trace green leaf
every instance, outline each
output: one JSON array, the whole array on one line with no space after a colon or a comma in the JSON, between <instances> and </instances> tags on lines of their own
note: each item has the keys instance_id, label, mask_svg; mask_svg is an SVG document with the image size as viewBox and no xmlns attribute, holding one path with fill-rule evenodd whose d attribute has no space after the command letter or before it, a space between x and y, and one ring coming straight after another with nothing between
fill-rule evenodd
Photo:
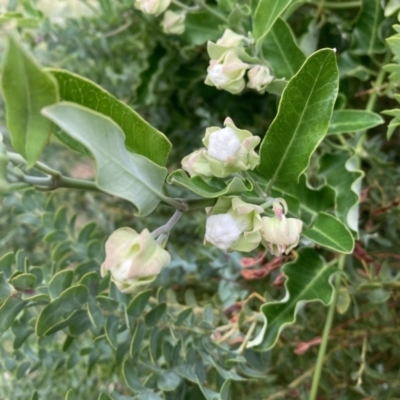
<instances>
[{"instance_id":1,"label":"green leaf","mask_svg":"<svg viewBox=\"0 0 400 400\"><path fill-rule=\"evenodd\" d=\"M300 306L305 303L318 301L327 306L333 300L334 289L331 283L331 276L336 271L336 267L325 263L323 259L312 249L308 248L301 248L298 253L298 258L293 262L286 264L282 269L283 274L287 277L285 284L286 293L284 297L281 301L272 301L261 306L261 312L264 317L264 325L260 333L249 343L248 347L256 347L257 350L265 351L274 347L280 334L285 327L294 323Z\"/></svg>"},{"instance_id":2,"label":"green leaf","mask_svg":"<svg viewBox=\"0 0 400 400\"><path fill-rule=\"evenodd\" d=\"M4 272L0 272L0 302L2 301L9 296L11 292L11 288L9 284L7 282L4 276Z\"/></svg>"},{"instance_id":3,"label":"green leaf","mask_svg":"<svg viewBox=\"0 0 400 400\"><path fill-rule=\"evenodd\" d=\"M222 36L222 32L220 26L222 21L217 17L205 11L200 12L191 12L187 14L185 21L185 31L182 36L184 40L189 42L195 45L201 45L207 42L208 40L215 41L221 36Z\"/></svg>"},{"instance_id":4,"label":"green leaf","mask_svg":"<svg viewBox=\"0 0 400 400\"><path fill-rule=\"evenodd\" d=\"M20 312L23 310L27 302L17 297L9 296L3 303L0 308L0 333L5 332L11 325Z\"/></svg>"},{"instance_id":5,"label":"green leaf","mask_svg":"<svg viewBox=\"0 0 400 400\"><path fill-rule=\"evenodd\" d=\"M220 392L220 394L221 400L230 400L231 398L231 389L230 391L231 386L231 382L230 380L226 380L222 386Z\"/></svg>"},{"instance_id":6,"label":"green leaf","mask_svg":"<svg viewBox=\"0 0 400 400\"><path fill-rule=\"evenodd\" d=\"M181 381L181 379L177 373L173 371L165 371L158 376L157 383L159 389L163 391L172 391L176 389L179 385Z\"/></svg>"},{"instance_id":7,"label":"green leaf","mask_svg":"<svg viewBox=\"0 0 400 400\"><path fill-rule=\"evenodd\" d=\"M291 2L293 0L259 0L257 7L254 13L253 20L253 35L256 42L258 46L263 39L268 33L273 26L275 22L281 15Z\"/></svg>"},{"instance_id":8,"label":"green leaf","mask_svg":"<svg viewBox=\"0 0 400 400\"><path fill-rule=\"evenodd\" d=\"M167 181L170 184L175 184L184 187L201 196L207 198L215 198L232 194L245 192L246 191L251 191L253 187L250 181L241 179L236 177L227 182L217 178L212 178L206 181L201 178L202 177L196 176L191 178L182 170L180 169L173 172L168 176Z\"/></svg>"},{"instance_id":9,"label":"green leaf","mask_svg":"<svg viewBox=\"0 0 400 400\"><path fill-rule=\"evenodd\" d=\"M154 327L158 323L165 313L166 311L166 303L160 303L145 315L145 322L148 327Z\"/></svg>"},{"instance_id":10,"label":"green leaf","mask_svg":"<svg viewBox=\"0 0 400 400\"><path fill-rule=\"evenodd\" d=\"M122 372L125 382L129 388L135 392L141 392L146 390L146 389L143 385L138 377L135 372L136 366L134 360L130 359L126 359L123 364L122 368Z\"/></svg>"},{"instance_id":11,"label":"green leaf","mask_svg":"<svg viewBox=\"0 0 400 400\"><path fill-rule=\"evenodd\" d=\"M67 289L55 300L43 308L36 321L36 326L35 328L37 336L43 336L49 333L54 326L68 319L74 311L79 310L81 306L87 302L89 296L87 288L82 285L76 285Z\"/></svg>"},{"instance_id":12,"label":"green leaf","mask_svg":"<svg viewBox=\"0 0 400 400\"><path fill-rule=\"evenodd\" d=\"M258 170L269 179L278 182L296 182L307 167L312 154L325 135L327 131L338 89L338 72L334 52L329 49L323 49L313 54L308 58L299 71L289 82L283 92L277 114L261 144L260 153L260 163Z\"/></svg>"},{"instance_id":13,"label":"green leaf","mask_svg":"<svg viewBox=\"0 0 400 400\"><path fill-rule=\"evenodd\" d=\"M375 53L382 53L386 51L385 46L380 37L379 33L379 28L384 19L384 15L380 0L362 0L361 9L353 32L352 53L358 55L372 55Z\"/></svg>"},{"instance_id":14,"label":"green leaf","mask_svg":"<svg viewBox=\"0 0 400 400\"><path fill-rule=\"evenodd\" d=\"M290 27L285 21L280 18L278 18L264 40L262 46L262 50L264 57L273 70L275 77L280 78L284 78L288 80L298 71L306 59L305 55L297 45L296 40Z\"/></svg>"},{"instance_id":15,"label":"green leaf","mask_svg":"<svg viewBox=\"0 0 400 400\"><path fill-rule=\"evenodd\" d=\"M15 257L13 252L11 252L4 254L0 259L0 272L4 272L4 278L7 279L12 275L12 265L13 265L15 261Z\"/></svg>"},{"instance_id":16,"label":"green leaf","mask_svg":"<svg viewBox=\"0 0 400 400\"><path fill-rule=\"evenodd\" d=\"M341 221L353 231L358 232L359 214L359 205L362 179L364 175L363 171L359 169L359 159L355 156L348 158L348 154L343 153L325 154L320 160L320 166L319 175L326 180L326 183L335 190L336 194L335 199L335 213Z\"/></svg>"},{"instance_id":17,"label":"green leaf","mask_svg":"<svg viewBox=\"0 0 400 400\"><path fill-rule=\"evenodd\" d=\"M291 184L279 183L274 185L273 193L274 197L284 197L288 195L294 197L299 201L301 212L301 216L303 220L311 217L315 217L320 211L326 211L334 206L335 192L331 187L326 185L322 186L317 189L311 187L307 181L306 177L303 173L300 177L298 184Z\"/></svg>"},{"instance_id":18,"label":"green leaf","mask_svg":"<svg viewBox=\"0 0 400 400\"><path fill-rule=\"evenodd\" d=\"M36 276L30 273L23 273L18 275L11 279L10 283L13 285L16 290L21 291L29 291L33 289L36 285Z\"/></svg>"},{"instance_id":19,"label":"green leaf","mask_svg":"<svg viewBox=\"0 0 400 400\"><path fill-rule=\"evenodd\" d=\"M98 113L72 103L62 102L42 110L43 114L58 125L71 136L87 147L91 152L96 160L97 167L96 182L97 186L105 192L130 201L138 208L138 215L145 216L151 213L165 196L161 193L167 170L140 155L128 153L124 145L124 135L120 128L110 119Z\"/></svg>"},{"instance_id":20,"label":"green leaf","mask_svg":"<svg viewBox=\"0 0 400 400\"><path fill-rule=\"evenodd\" d=\"M302 234L309 239L313 240L316 243L337 252L349 254L353 251L354 245L354 240L352 234L344 224L335 217L329 214L321 212L318 215L312 227L303 231Z\"/></svg>"},{"instance_id":21,"label":"green leaf","mask_svg":"<svg viewBox=\"0 0 400 400\"><path fill-rule=\"evenodd\" d=\"M32 395L30 399L31 400L39 400L39 397L37 391L35 391Z\"/></svg>"},{"instance_id":22,"label":"green leaf","mask_svg":"<svg viewBox=\"0 0 400 400\"><path fill-rule=\"evenodd\" d=\"M3 63L1 81L7 112L6 117L13 147L24 156L28 163L28 167L33 166L40 156L51 135L52 123L40 114L41 108L58 102L58 92L57 83L51 75L43 70L14 37L10 35L7 50Z\"/></svg>"},{"instance_id":23,"label":"green leaf","mask_svg":"<svg viewBox=\"0 0 400 400\"><path fill-rule=\"evenodd\" d=\"M344 110L337 110L333 111L328 130L327 135L331 135L335 134L346 133L361 131L370 129L383 123L384 121L380 115L376 113L364 110L351 110L348 109Z\"/></svg>"},{"instance_id":24,"label":"green leaf","mask_svg":"<svg viewBox=\"0 0 400 400\"><path fill-rule=\"evenodd\" d=\"M144 291L137 294L131 301L127 307L126 310L127 315L134 318L139 318L142 314L151 296L153 291L152 289L149 289Z\"/></svg>"},{"instance_id":25,"label":"green leaf","mask_svg":"<svg viewBox=\"0 0 400 400\"><path fill-rule=\"evenodd\" d=\"M127 105L114 97L95 83L83 77L65 70L49 69L48 71L55 77L58 82L61 100L76 103L109 117L121 128L125 135L125 146L131 151L141 155L151 160L155 163L161 166L165 166L167 161L168 155L172 146L167 137L148 123L143 118ZM79 148L68 142L66 144L79 152ZM65 139L65 132L58 135L61 140Z\"/></svg>"},{"instance_id":26,"label":"green leaf","mask_svg":"<svg viewBox=\"0 0 400 400\"><path fill-rule=\"evenodd\" d=\"M65 290L70 287L73 279L73 275L74 275L73 271L69 269L68 269L57 272L51 279L48 287L50 296L54 299L55 299L60 296L61 293Z\"/></svg>"},{"instance_id":27,"label":"green leaf","mask_svg":"<svg viewBox=\"0 0 400 400\"><path fill-rule=\"evenodd\" d=\"M107 319L105 327L105 331L106 337L111 346L115 349L117 349L118 345L118 340L117 338L120 319L117 316L113 315L109 315Z\"/></svg>"},{"instance_id":28,"label":"green leaf","mask_svg":"<svg viewBox=\"0 0 400 400\"><path fill-rule=\"evenodd\" d=\"M136 354L141 350L142 344L146 331L146 326L142 320L139 320L139 321L134 332L130 346L130 353L131 357L135 357Z\"/></svg>"}]
</instances>

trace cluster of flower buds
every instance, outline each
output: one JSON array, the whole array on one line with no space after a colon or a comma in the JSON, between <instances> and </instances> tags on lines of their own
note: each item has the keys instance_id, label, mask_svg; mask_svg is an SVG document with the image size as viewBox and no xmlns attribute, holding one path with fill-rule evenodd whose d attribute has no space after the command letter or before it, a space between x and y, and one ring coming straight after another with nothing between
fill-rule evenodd
<instances>
[{"instance_id":1,"label":"cluster of flower buds","mask_svg":"<svg viewBox=\"0 0 400 400\"><path fill-rule=\"evenodd\" d=\"M206 232L204 242L206 246L211 244L223 250L228 251L234 250L246 252L251 251L258 247L262 243L274 256L281 256L283 253L288 254L298 243L302 228L302 221L294 218L287 218L285 214L287 210L286 205L283 199L273 201L273 210L275 215L271 217L266 216L260 217L264 210L261 206L246 203L238 197L231 196L229 197L220 197L214 207L205 209L207 213Z\"/></svg>"},{"instance_id":2,"label":"cluster of flower buds","mask_svg":"<svg viewBox=\"0 0 400 400\"><path fill-rule=\"evenodd\" d=\"M170 10L166 11L171 4L171 0L135 0L135 7L144 13L157 16L161 14L165 11L161 25L164 33L169 34L176 34L178 35L183 33L185 29L185 23L186 13L182 11L183 12L176 12Z\"/></svg>"},{"instance_id":3,"label":"cluster of flower buds","mask_svg":"<svg viewBox=\"0 0 400 400\"><path fill-rule=\"evenodd\" d=\"M274 78L269 67L261 63L261 61L253 57L248 56L244 46L249 43L249 39L242 35L236 33L229 29L226 29L222 37L216 43L208 42L207 50L210 57L210 61L205 82L207 85L214 86L218 89L225 90L233 94L238 94L246 87L245 76L246 71L248 71L247 76L248 80L247 87L254 89L261 93L264 93L268 85L272 82Z\"/></svg>"},{"instance_id":4,"label":"cluster of flower buds","mask_svg":"<svg viewBox=\"0 0 400 400\"><path fill-rule=\"evenodd\" d=\"M250 131L238 129L229 117L224 120L225 128L215 127L207 127L203 143L206 147L196 151L185 157L182 161L182 168L189 173L191 177L199 175L204 178L208 178L213 176L223 178L240 171L252 170L259 164L259 156L254 150L261 140L258 136L253 136Z\"/></svg>"}]
</instances>

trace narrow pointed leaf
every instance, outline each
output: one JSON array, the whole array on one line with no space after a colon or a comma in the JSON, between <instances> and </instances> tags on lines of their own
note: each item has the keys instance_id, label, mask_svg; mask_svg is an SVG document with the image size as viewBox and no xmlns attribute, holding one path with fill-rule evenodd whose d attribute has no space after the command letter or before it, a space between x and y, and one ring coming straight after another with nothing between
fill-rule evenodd
<instances>
[{"instance_id":1,"label":"narrow pointed leaf","mask_svg":"<svg viewBox=\"0 0 400 400\"><path fill-rule=\"evenodd\" d=\"M324 261L313 249L307 248L300 248L298 258L293 262L285 265L282 270L287 279L285 283L286 294L284 298L280 301L269 302L261 306L261 312L265 319L263 328L256 338L249 343L248 347L256 347L257 350L267 350L274 347L282 330L287 326L295 323L298 310L301 304L317 301L323 303L326 307L332 301L334 290L331 280L331 276L337 270L334 266L324 263Z\"/></svg>"},{"instance_id":2,"label":"narrow pointed leaf","mask_svg":"<svg viewBox=\"0 0 400 400\"><path fill-rule=\"evenodd\" d=\"M2 67L1 85L6 105L6 117L13 147L27 159L28 166L32 166L40 156L51 135L52 123L40 114L40 110L44 107L56 103L58 99L58 89L56 80L48 73L42 70L37 63L17 41L15 37L10 36L7 50Z\"/></svg>"},{"instance_id":3,"label":"narrow pointed leaf","mask_svg":"<svg viewBox=\"0 0 400 400\"><path fill-rule=\"evenodd\" d=\"M300 69L306 58L304 54L298 46L296 40L290 27L285 21L280 18L278 18L264 40L262 46L263 55L273 70L274 74L277 78L284 78L288 80Z\"/></svg>"},{"instance_id":4,"label":"narrow pointed leaf","mask_svg":"<svg viewBox=\"0 0 400 400\"><path fill-rule=\"evenodd\" d=\"M380 0L362 0L361 7L361 11L357 20L353 34L352 53L358 55L371 55L375 53L381 53L385 52L385 46L379 36L379 28L384 19L384 15Z\"/></svg>"},{"instance_id":5,"label":"narrow pointed leaf","mask_svg":"<svg viewBox=\"0 0 400 400\"><path fill-rule=\"evenodd\" d=\"M166 169L155 164L151 161L140 155L128 153L124 145L124 135L119 126L109 118L81 106L71 103L63 102L42 110L43 114L59 126L72 137L77 140L90 150L96 161L97 166L96 183L99 188L105 192L130 201L138 208L138 215L144 216L151 213L165 196L162 193L162 188L166 175Z\"/></svg>"},{"instance_id":6,"label":"narrow pointed leaf","mask_svg":"<svg viewBox=\"0 0 400 400\"><path fill-rule=\"evenodd\" d=\"M347 133L361 131L370 129L383 123L384 121L380 115L376 113L364 110L348 110L335 110L332 115L327 134L331 135L343 133Z\"/></svg>"},{"instance_id":7,"label":"narrow pointed leaf","mask_svg":"<svg viewBox=\"0 0 400 400\"><path fill-rule=\"evenodd\" d=\"M318 215L312 227L303 231L302 234L309 239L322 246L338 252L349 254L353 251L354 245L354 240L352 235L346 226L335 217L329 214L321 212Z\"/></svg>"},{"instance_id":8,"label":"narrow pointed leaf","mask_svg":"<svg viewBox=\"0 0 400 400\"><path fill-rule=\"evenodd\" d=\"M125 146L131 151L150 159L155 163L165 167L169 152L172 146L170 142L164 134L154 128L130 107L117 99L108 92L93 82L81 76L65 70L55 69L47 70L55 77L58 82L61 100L70 101L91 109L111 118L122 130L125 135ZM69 141L70 137L61 131L57 136L66 144L76 150L80 151L79 143L75 144Z\"/></svg>"},{"instance_id":9,"label":"narrow pointed leaf","mask_svg":"<svg viewBox=\"0 0 400 400\"><path fill-rule=\"evenodd\" d=\"M234 177L233 179L227 182L217 178L212 178L207 181L203 180L201 177L197 176L191 178L182 170L176 170L168 176L167 181L170 184L175 184L184 187L201 196L207 198L213 198L236 193L242 193L246 191L251 191L253 187L251 182Z\"/></svg>"},{"instance_id":10,"label":"narrow pointed leaf","mask_svg":"<svg viewBox=\"0 0 400 400\"><path fill-rule=\"evenodd\" d=\"M268 33L276 21L284 11L291 2L293 0L260 0L255 11L253 19L253 35L258 45L264 38Z\"/></svg>"},{"instance_id":11,"label":"narrow pointed leaf","mask_svg":"<svg viewBox=\"0 0 400 400\"><path fill-rule=\"evenodd\" d=\"M296 182L307 167L312 154L327 132L338 90L338 73L334 51L329 49L323 49L313 54L308 58L299 71L288 83L282 95L277 114L261 144L259 172L268 178L278 182Z\"/></svg>"}]
</instances>

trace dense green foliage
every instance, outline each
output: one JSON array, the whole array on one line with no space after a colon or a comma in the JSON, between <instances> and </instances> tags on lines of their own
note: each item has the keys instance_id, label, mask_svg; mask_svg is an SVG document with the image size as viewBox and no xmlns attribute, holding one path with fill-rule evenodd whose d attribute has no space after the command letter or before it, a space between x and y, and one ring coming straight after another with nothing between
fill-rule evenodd
<instances>
[{"instance_id":1,"label":"dense green foliage","mask_svg":"<svg viewBox=\"0 0 400 400\"><path fill-rule=\"evenodd\" d=\"M45 399L154 400L393 399L400 398L399 287L400 188L399 83L400 46L397 1L312 1L232 0L172 2L169 9L187 12L182 35L167 35L161 24L164 17L144 14L129 0L67 1L56 16L49 1L11 0L2 9L2 106L0 153L0 399ZM260 246L249 254L203 247L206 218L204 207L212 207L220 196L237 195L254 204L264 203L260 190L287 201L290 216L304 221L299 248L275 257ZM167 248L173 260L148 287L132 294L122 293L108 275L100 276L106 238L118 227L155 230L172 216L174 208L185 211L171 232ZM189 177L181 167L182 158L200 147L205 128L221 125L228 115L238 127L261 137L260 162L256 170L223 178ZM216 43L227 27L251 39L237 52L244 63L267 65L275 79L260 91L245 87L238 95L204 84L211 58L227 50Z\"/></svg>"}]
</instances>

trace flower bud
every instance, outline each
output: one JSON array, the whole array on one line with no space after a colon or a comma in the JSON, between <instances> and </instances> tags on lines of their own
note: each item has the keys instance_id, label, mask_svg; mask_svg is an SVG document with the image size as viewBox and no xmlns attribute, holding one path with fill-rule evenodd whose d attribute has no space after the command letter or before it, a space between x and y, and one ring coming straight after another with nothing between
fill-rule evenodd
<instances>
[{"instance_id":1,"label":"flower bud","mask_svg":"<svg viewBox=\"0 0 400 400\"><path fill-rule=\"evenodd\" d=\"M143 13L150 14L157 16L163 12L167 9L171 2L171 0L136 0L135 5L135 7L143 12Z\"/></svg>"},{"instance_id":2,"label":"flower bud","mask_svg":"<svg viewBox=\"0 0 400 400\"><path fill-rule=\"evenodd\" d=\"M242 45L243 41L245 41L248 39L244 36L236 33L229 29L225 29L223 36L219 39L218 39L216 43L217 45L229 48L240 46Z\"/></svg>"},{"instance_id":3,"label":"flower bud","mask_svg":"<svg viewBox=\"0 0 400 400\"><path fill-rule=\"evenodd\" d=\"M249 70L247 75L249 80L246 87L254 89L261 93L265 92L267 86L273 81L274 77L272 74L270 69L266 66L256 65Z\"/></svg>"},{"instance_id":4,"label":"flower bud","mask_svg":"<svg viewBox=\"0 0 400 400\"><path fill-rule=\"evenodd\" d=\"M134 291L137 287L145 285L152 282L164 267L168 265L171 259L170 254L159 245L147 229L144 230L139 234L134 230L130 228L121 228L112 233L105 244L106 257L104 262L101 267L101 275L104 277L109 270L116 285L122 292L129 293Z\"/></svg>"},{"instance_id":5,"label":"flower bud","mask_svg":"<svg viewBox=\"0 0 400 400\"><path fill-rule=\"evenodd\" d=\"M234 94L241 92L245 88L244 74L249 65L241 61L234 50L228 50L222 54L220 58L216 60L210 60L210 64L207 70L208 74L204 83L210 86L214 86L218 89L222 89Z\"/></svg>"},{"instance_id":6,"label":"flower bud","mask_svg":"<svg viewBox=\"0 0 400 400\"><path fill-rule=\"evenodd\" d=\"M278 216L270 217L262 217L262 225L261 232L263 244L270 250L270 252L276 256L282 255L283 253L288 254L298 243L302 228L302 221L294 218L287 218L285 215Z\"/></svg>"},{"instance_id":7,"label":"flower bud","mask_svg":"<svg viewBox=\"0 0 400 400\"><path fill-rule=\"evenodd\" d=\"M164 33L169 34L175 34L179 35L183 33L185 29L185 26L184 22L186 17L186 13L178 13L169 10L165 12L162 23L162 26Z\"/></svg>"},{"instance_id":8,"label":"flower bud","mask_svg":"<svg viewBox=\"0 0 400 400\"><path fill-rule=\"evenodd\" d=\"M208 159L206 157L207 151L206 149L202 149L194 152L190 154L182 159L182 168L189 173L190 177L197 176L197 175L205 178L213 176Z\"/></svg>"},{"instance_id":9,"label":"flower bud","mask_svg":"<svg viewBox=\"0 0 400 400\"><path fill-rule=\"evenodd\" d=\"M227 251L234 250L247 252L255 249L259 244L261 240L261 236L260 232L261 226L261 219L260 215L263 211L262 207L244 202L238 197L220 197L214 207L205 209L208 216L206 224L205 244L208 245L212 244L221 249Z\"/></svg>"}]
</instances>

